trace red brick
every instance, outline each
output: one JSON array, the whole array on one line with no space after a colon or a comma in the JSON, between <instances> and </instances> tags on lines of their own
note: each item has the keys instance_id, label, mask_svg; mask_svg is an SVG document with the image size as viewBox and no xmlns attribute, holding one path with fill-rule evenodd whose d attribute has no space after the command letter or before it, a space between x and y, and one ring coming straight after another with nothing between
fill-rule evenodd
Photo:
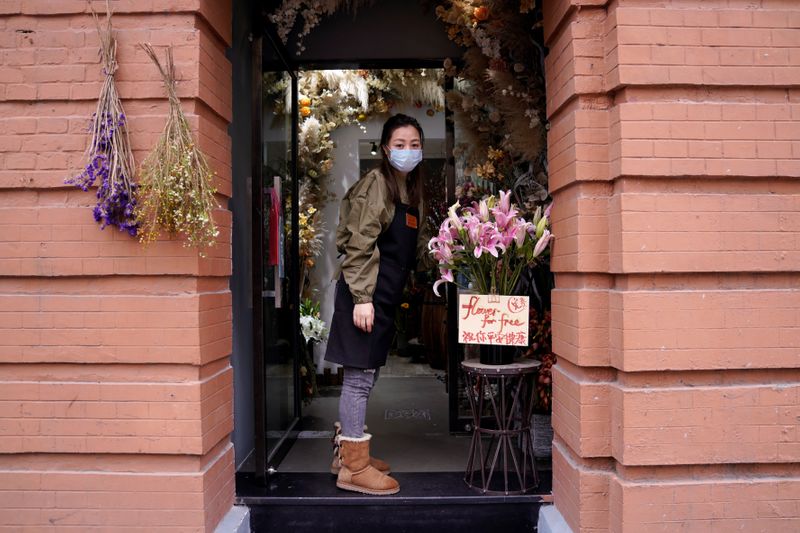
<instances>
[{"instance_id":1,"label":"red brick","mask_svg":"<svg viewBox=\"0 0 800 533\"><path fill-rule=\"evenodd\" d=\"M732 47L728 48L719 48L720 60L720 65L750 65L754 64L754 54L752 49L748 48L741 48Z\"/></svg>"},{"instance_id":2,"label":"red brick","mask_svg":"<svg viewBox=\"0 0 800 533\"><path fill-rule=\"evenodd\" d=\"M719 48L687 46L684 49L684 57L686 65L716 65L720 64L720 55Z\"/></svg>"},{"instance_id":3,"label":"red brick","mask_svg":"<svg viewBox=\"0 0 800 533\"><path fill-rule=\"evenodd\" d=\"M773 38L771 43L769 33L756 29L745 29L709 28L702 30L702 44L712 46L738 46L742 47L751 46L768 46L771 44L781 44L774 41L775 40L774 33L779 30L773 30Z\"/></svg>"},{"instance_id":4,"label":"red brick","mask_svg":"<svg viewBox=\"0 0 800 533\"><path fill-rule=\"evenodd\" d=\"M791 15L792 11L788 13L780 11L764 10L754 10L751 14L754 26L763 28L774 27L778 28L782 27L786 27L790 25L791 17L786 15Z\"/></svg>"},{"instance_id":5,"label":"red brick","mask_svg":"<svg viewBox=\"0 0 800 533\"><path fill-rule=\"evenodd\" d=\"M777 29L771 30L771 43L764 43L766 44L770 44L774 46L781 46L796 47L800 46L800 36L797 35L797 30L793 28L791 29Z\"/></svg>"},{"instance_id":6,"label":"red brick","mask_svg":"<svg viewBox=\"0 0 800 533\"><path fill-rule=\"evenodd\" d=\"M754 50L754 64L759 65L790 65L789 53L789 49L771 48L759 49Z\"/></svg>"},{"instance_id":7,"label":"red brick","mask_svg":"<svg viewBox=\"0 0 800 533\"><path fill-rule=\"evenodd\" d=\"M775 138L778 139L795 140L800 139L800 124L785 122L775 122Z\"/></svg>"},{"instance_id":8,"label":"red brick","mask_svg":"<svg viewBox=\"0 0 800 533\"><path fill-rule=\"evenodd\" d=\"M749 28L753 26L753 16L750 10L722 10L717 13L720 27L730 27Z\"/></svg>"},{"instance_id":9,"label":"red brick","mask_svg":"<svg viewBox=\"0 0 800 533\"><path fill-rule=\"evenodd\" d=\"M654 26L680 26L684 25L684 14L683 10L659 9L640 9L642 11L651 13L649 22ZM643 25L648 24L645 20Z\"/></svg>"}]
</instances>

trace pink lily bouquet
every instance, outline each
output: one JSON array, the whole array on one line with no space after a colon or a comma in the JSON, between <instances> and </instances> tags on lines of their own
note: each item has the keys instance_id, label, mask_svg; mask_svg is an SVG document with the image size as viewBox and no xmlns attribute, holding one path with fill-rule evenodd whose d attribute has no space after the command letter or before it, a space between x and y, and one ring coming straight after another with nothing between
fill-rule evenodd
<instances>
[{"instance_id":1,"label":"pink lily bouquet","mask_svg":"<svg viewBox=\"0 0 800 533\"><path fill-rule=\"evenodd\" d=\"M499 199L493 195L462 209L458 202L449 208L447 217L441 224L438 235L429 240L428 247L430 252L437 261L441 278L434 283L433 290L438 297L439 285L447 282L456 283L454 273L459 272L465 275L474 289L481 294L509 295L513 292L524 267L535 265L554 237L549 229L550 223L549 217L552 203L542 212L541 206L536 210L532 222L518 216L518 210L511 202L511 191L500 191Z\"/></svg>"}]
</instances>

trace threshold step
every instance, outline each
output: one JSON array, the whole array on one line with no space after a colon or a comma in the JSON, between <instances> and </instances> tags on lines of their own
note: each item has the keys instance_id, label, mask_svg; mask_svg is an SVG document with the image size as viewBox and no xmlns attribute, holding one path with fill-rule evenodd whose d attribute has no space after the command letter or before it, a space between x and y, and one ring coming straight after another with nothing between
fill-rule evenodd
<instances>
[{"instance_id":1,"label":"threshold step","mask_svg":"<svg viewBox=\"0 0 800 533\"><path fill-rule=\"evenodd\" d=\"M453 531L520 533L535 533L540 506L551 501L550 472L544 471L538 492L533 494L519 495L484 495L465 485L462 472L418 473L401 473L391 474L402 484L400 493L389 496L370 496L342 490L335 487L335 477L327 473L280 473L270 476L267 487L259 486L251 474L237 473L237 504L246 504L250 510L250 527L252 533L292 532L297 533L437 533Z\"/></svg>"},{"instance_id":2,"label":"threshold step","mask_svg":"<svg viewBox=\"0 0 800 533\"><path fill-rule=\"evenodd\" d=\"M253 474L240 472L236 474L236 503L250 505L371 505L390 506L414 504L419 505L478 505L528 503L545 503L551 501L551 471L540 472L540 484L538 490L522 495L484 494L467 486L463 479L463 472L393 473L393 477L400 483L401 489L399 493L391 496L372 496L339 489L335 485L335 476L328 473L277 473L270 476L266 487L257 483Z\"/></svg>"}]
</instances>

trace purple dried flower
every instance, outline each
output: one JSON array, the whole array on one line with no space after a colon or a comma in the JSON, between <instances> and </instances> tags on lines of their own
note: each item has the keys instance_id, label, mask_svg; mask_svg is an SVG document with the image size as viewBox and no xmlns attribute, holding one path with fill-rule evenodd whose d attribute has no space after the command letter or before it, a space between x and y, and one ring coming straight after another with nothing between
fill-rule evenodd
<instances>
[{"instance_id":1,"label":"purple dried flower","mask_svg":"<svg viewBox=\"0 0 800 533\"><path fill-rule=\"evenodd\" d=\"M98 201L93 210L94 219L101 224L101 229L108 225L115 225L122 231L127 231L130 235L135 236L138 228L134 216L135 200L129 198L128 190L133 191L134 187L126 178L125 169L121 164L113 173L110 167L110 155L114 147L114 138L118 130L125 127L125 117L121 114L116 118L105 112L98 121L96 112L93 116L94 125L90 128L94 134L88 163L81 174L65 180L65 183L74 185L85 192L99 180L96 196Z\"/></svg>"}]
</instances>

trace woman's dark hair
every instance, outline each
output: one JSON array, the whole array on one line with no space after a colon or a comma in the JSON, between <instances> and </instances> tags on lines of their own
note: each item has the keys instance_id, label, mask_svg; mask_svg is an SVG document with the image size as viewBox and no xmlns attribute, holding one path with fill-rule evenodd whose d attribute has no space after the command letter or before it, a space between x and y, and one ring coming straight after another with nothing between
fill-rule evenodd
<instances>
[{"instance_id":1,"label":"woman's dark hair","mask_svg":"<svg viewBox=\"0 0 800 533\"><path fill-rule=\"evenodd\" d=\"M380 141L382 160L380 167L387 183L391 200L395 202L400 200L399 190L396 182L393 178L395 171L389 161L386 151L393 132L400 127L412 126L418 131L421 143L424 147L424 133L418 121L410 116L398 113L390 117L384 124ZM418 164L406 177L406 188L410 205L415 207L419 205L421 191L423 184L423 175L422 164Z\"/></svg>"}]
</instances>

